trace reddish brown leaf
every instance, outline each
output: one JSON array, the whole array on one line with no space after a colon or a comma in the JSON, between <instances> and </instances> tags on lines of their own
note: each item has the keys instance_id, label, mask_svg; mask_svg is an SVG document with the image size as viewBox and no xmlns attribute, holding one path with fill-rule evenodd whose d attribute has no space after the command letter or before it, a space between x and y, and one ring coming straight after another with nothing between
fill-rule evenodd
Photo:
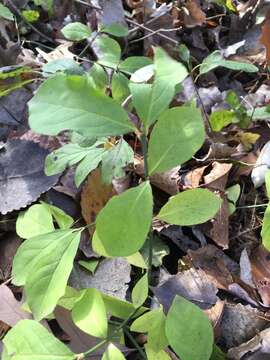
<instances>
[{"instance_id":1,"label":"reddish brown leaf","mask_svg":"<svg viewBox=\"0 0 270 360\"><path fill-rule=\"evenodd\" d=\"M112 185L106 185L102 183L101 173L100 169L97 169L91 173L88 177L87 181L82 191L81 198L81 203L82 213L83 217L87 224L95 223L96 217L99 212L106 204L111 197L116 194L116 193ZM88 229L91 235L94 233L94 228L93 226Z\"/></svg>"},{"instance_id":2,"label":"reddish brown leaf","mask_svg":"<svg viewBox=\"0 0 270 360\"><path fill-rule=\"evenodd\" d=\"M253 280L265 306L270 306L270 253L262 246L258 246L252 253L250 259L252 270L252 274Z\"/></svg>"},{"instance_id":3,"label":"reddish brown leaf","mask_svg":"<svg viewBox=\"0 0 270 360\"><path fill-rule=\"evenodd\" d=\"M270 62L270 11L268 11L262 26L262 33L260 38L260 42L265 46L266 50L266 61L269 62Z\"/></svg>"}]
</instances>

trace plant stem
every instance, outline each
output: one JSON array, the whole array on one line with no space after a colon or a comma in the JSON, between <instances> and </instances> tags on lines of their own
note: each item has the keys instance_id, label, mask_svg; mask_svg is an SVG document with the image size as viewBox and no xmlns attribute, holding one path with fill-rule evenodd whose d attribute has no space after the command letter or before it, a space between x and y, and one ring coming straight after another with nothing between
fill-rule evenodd
<instances>
[{"instance_id":1,"label":"plant stem","mask_svg":"<svg viewBox=\"0 0 270 360\"><path fill-rule=\"evenodd\" d=\"M144 159L144 171L145 179L148 180L149 178L148 160L147 156L148 154L148 141L146 131L144 130L140 138L142 146L143 155ZM153 252L153 246L152 239L153 237L152 230L149 235L148 241L149 246L148 251L149 251L148 260L148 283L151 284L151 272L152 268Z\"/></svg>"},{"instance_id":2,"label":"plant stem","mask_svg":"<svg viewBox=\"0 0 270 360\"><path fill-rule=\"evenodd\" d=\"M151 274L153 259L153 234L154 233L150 232L148 242L149 247L148 248L149 253L148 258L148 283L150 286L151 282Z\"/></svg>"},{"instance_id":3,"label":"plant stem","mask_svg":"<svg viewBox=\"0 0 270 360\"><path fill-rule=\"evenodd\" d=\"M84 359L90 354L92 353L104 345L108 342L110 342L119 331L124 328L131 319L135 316L139 309L140 308L136 308L129 316L129 317L122 322L115 330L112 334L112 335L98 343L98 344L91 348L87 351L81 354L77 354L75 355L75 359L79 360Z\"/></svg>"},{"instance_id":4,"label":"plant stem","mask_svg":"<svg viewBox=\"0 0 270 360\"><path fill-rule=\"evenodd\" d=\"M145 132L143 132L140 138L142 146L143 155L144 159L144 171L145 179L147 179L149 178L148 165L148 161L147 157L148 151L148 141L147 136Z\"/></svg>"},{"instance_id":5,"label":"plant stem","mask_svg":"<svg viewBox=\"0 0 270 360\"><path fill-rule=\"evenodd\" d=\"M134 338L126 328L124 328L124 333L125 333L127 337L137 350L144 360L147 360L146 356L145 355L145 354L142 349L138 344Z\"/></svg>"}]
</instances>

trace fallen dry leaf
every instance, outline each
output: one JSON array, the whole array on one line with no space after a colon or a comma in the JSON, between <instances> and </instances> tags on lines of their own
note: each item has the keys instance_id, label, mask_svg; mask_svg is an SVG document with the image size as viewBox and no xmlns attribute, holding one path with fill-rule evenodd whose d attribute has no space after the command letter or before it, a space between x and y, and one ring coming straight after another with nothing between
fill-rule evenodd
<instances>
[{"instance_id":1,"label":"fallen dry leaf","mask_svg":"<svg viewBox=\"0 0 270 360\"><path fill-rule=\"evenodd\" d=\"M253 250L250 258L252 273L252 278L255 285L262 299L264 305L268 307L270 306L270 254L262 245Z\"/></svg>"},{"instance_id":2,"label":"fallen dry leaf","mask_svg":"<svg viewBox=\"0 0 270 360\"><path fill-rule=\"evenodd\" d=\"M10 140L4 144L0 150L0 213L5 214L13 210L18 210L28 205L37 200L40 195L51 188L57 181L59 176L46 176L44 172L44 165L45 159L49 152L33 142L17 140Z\"/></svg>"},{"instance_id":3,"label":"fallen dry leaf","mask_svg":"<svg viewBox=\"0 0 270 360\"><path fill-rule=\"evenodd\" d=\"M187 28L192 28L198 26L202 26L206 21L206 16L204 12L202 10L198 1L196 0L189 0L185 3L184 10L184 14L183 18L184 24Z\"/></svg>"},{"instance_id":4,"label":"fallen dry leaf","mask_svg":"<svg viewBox=\"0 0 270 360\"><path fill-rule=\"evenodd\" d=\"M96 217L99 212L106 204L111 197L116 194L116 193L112 185L105 185L102 181L101 172L99 168L91 173L88 177L86 183L83 188L81 195L81 204L82 214L85 221L88 224L95 223ZM92 237L95 227L93 226L89 228L89 232Z\"/></svg>"},{"instance_id":5,"label":"fallen dry leaf","mask_svg":"<svg viewBox=\"0 0 270 360\"><path fill-rule=\"evenodd\" d=\"M268 11L266 15L265 19L261 28L262 29L262 33L260 38L260 42L265 46L266 50L266 61L269 62L270 62L270 11Z\"/></svg>"},{"instance_id":6,"label":"fallen dry leaf","mask_svg":"<svg viewBox=\"0 0 270 360\"><path fill-rule=\"evenodd\" d=\"M268 360L270 352L270 330L269 328L262 331L250 340L244 343L237 347L231 348L228 352L228 359L237 360L245 359L246 360Z\"/></svg>"},{"instance_id":7,"label":"fallen dry leaf","mask_svg":"<svg viewBox=\"0 0 270 360\"><path fill-rule=\"evenodd\" d=\"M179 295L191 301L203 309L208 309L215 305L218 300L216 296L217 290L216 286L210 281L206 274L201 270L191 269L172 276L165 282L161 285L152 289L159 302L164 306L165 311L168 311L172 303L175 296Z\"/></svg>"},{"instance_id":8,"label":"fallen dry leaf","mask_svg":"<svg viewBox=\"0 0 270 360\"><path fill-rule=\"evenodd\" d=\"M0 288L0 321L1 321L8 325L12 327L15 326L18 321L25 319L31 319L32 317L30 313L26 312L21 309L22 303L16 300L11 290L5 285L1 285Z\"/></svg>"}]
</instances>

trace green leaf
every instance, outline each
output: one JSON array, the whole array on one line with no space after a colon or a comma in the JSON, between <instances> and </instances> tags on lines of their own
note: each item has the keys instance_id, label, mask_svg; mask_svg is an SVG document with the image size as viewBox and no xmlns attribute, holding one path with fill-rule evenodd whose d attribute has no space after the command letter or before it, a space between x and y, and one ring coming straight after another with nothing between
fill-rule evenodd
<instances>
[{"instance_id":1,"label":"green leaf","mask_svg":"<svg viewBox=\"0 0 270 360\"><path fill-rule=\"evenodd\" d=\"M121 62L118 68L119 68L119 70L129 74L132 74L141 68L152 64L152 60L150 58L142 56L132 56L125 59L125 60Z\"/></svg>"},{"instance_id":2,"label":"green leaf","mask_svg":"<svg viewBox=\"0 0 270 360\"><path fill-rule=\"evenodd\" d=\"M47 76L55 73L59 71L61 71L71 75L83 75L84 72L81 66L73 60L71 59L65 58L67 59L58 59L50 61L47 63L43 65L42 70L45 76Z\"/></svg>"},{"instance_id":3,"label":"green leaf","mask_svg":"<svg viewBox=\"0 0 270 360\"><path fill-rule=\"evenodd\" d=\"M164 172L174 167L183 163L188 160L200 149L203 144L205 136L203 121L200 110L195 107L195 103L190 105L172 108L166 111L159 117L158 121L153 130L150 137L148 153L149 174Z\"/></svg>"},{"instance_id":4,"label":"green leaf","mask_svg":"<svg viewBox=\"0 0 270 360\"><path fill-rule=\"evenodd\" d=\"M213 131L217 132L221 130L225 127L232 123L236 118L235 112L230 110L219 110L214 112L210 115L209 120L210 124Z\"/></svg>"},{"instance_id":5,"label":"green leaf","mask_svg":"<svg viewBox=\"0 0 270 360\"><path fill-rule=\"evenodd\" d=\"M144 303L147 298L148 294L148 273L146 272L139 280L134 287L131 294L132 302L136 308L139 308Z\"/></svg>"},{"instance_id":6,"label":"green leaf","mask_svg":"<svg viewBox=\"0 0 270 360\"><path fill-rule=\"evenodd\" d=\"M62 343L42 325L35 321L31 320L20 320L8 333L3 340L5 347L5 353L8 355L4 355L3 360L7 360L11 359L18 360L27 360L31 359L36 360L72 360L75 358L75 354L70 351L67 346Z\"/></svg>"},{"instance_id":7,"label":"green leaf","mask_svg":"<svg viewBox=\"0 0 270 360\"><path fill-rule=\"evenodd\" d=\"M200 75L204 74L220 66L223 67L233 70L249 72L257 72L260 70L254 65L249 63L245 63L234 61L224 59L219 51L215 51L203 60L203 61L200 65Z\"/></svg>"},{"instance_id":8,"label":"green leaf","mask_svg":"<svg viewBox=\"0 0 270 360\"><path fill-rule=\"evenodd\" d=\"M213 218L219 210L222 203L221 199L210 191L206 189L198 188L182 192L170 198L168 202L162 207L158 215L158 219L162 220L170 224L185 226L189 226L203 223Z\"/></svg>"},{"instance_id":9,"label":"green leaf","mask_svg":"<svg viewBox=\"0 0 270 360\"><path fill-rule=\"evenodd\" d=\"M111 183L113 179L121 178L125 176L125 172L124 168L129 164L133 164L134 160L134 153L132 149L127 142L122 138L115 147L110 148L107 152L103 154L102 159L102 179L104 183L109 184Z\"/></svg>"},{"instance_id":10,"label":"green leaf","mask_svg":"<svg viewBox=\"0 0 270 360\"><path fill-rule=\"evenodd\" d=\"M265 211L263 219L262 228L261 232L262 242L265 248L270 251L270 207L270 203L269 203ZM270 200L270 171L267 171L265 175L265 180L267 195Z\"/></svg>"},{"instance_id":11,"label":"green leaf","mask_svg":"<svg viewBox=\"0 0 270 360\"><path fill-rule=\"evenodd\" d=\"M90 37L92 33L89 27L79 22L75 22L73 23L67 24L61 31L66 38L73 41L80 41L86 39Z\"/></svg>"},{"instance_id":12,"label":"green leaf","mask_svg":"<svg viewBox=\"0 0 270 360\"><path fill-rule=\"evenodd\" d=\"M92 86L96 91L102 93L100 94L104 94L107 88L108 84L108 76L106 72L102 66L97 63L94 63L91 68L89 74L89 81Z\"/></svg>"},{"instance_id":13,"label":"green leaf","mask_svg":"<svg viewBox=\"0 0 270 360\"><path fill-rule=\"evenodd\" d=\"M57 223L60 229L69 229L74 222L73 218L67 214L61 209L57 207L50 204L44 203L46 202L41 202L44 207L46 207L53 217Z\"/></svg>"},{"instance_id":14,"label":"green leaf","mask_svg":"<svg viewBox=\"0 0 270 360\"><path fill-rule=\"evenodd\" d=\"M9 9L9 8L0 3L0 17L4 18L4 19L13 21L14 19L14 17L12 13Z\"/></svg>"},{"instance_id":15,"label":"green leaf","mask_svg":"<svg viewBox=\"0 0 270 360\"><path fill-rule=\"evenodd\" d=\"M99 263L99 260L87 260L89 261L80 260L79 263L80 265L92 273L94 273Z\"/></svg>"},{"instance_id":16,"label":"green leaf","mask_svg":"<svg viewBox=\"0 0 270 360\"><path fill-rule=\"evenodd\" d=\"M135 126L129 121L127 113L122 108L119 104L112 99L98 94L87 81L87 77L66 75L60 73L45 81L38 90L36 94L29 103L29 112L30 114L29 121L31 129L36 132L48 135L57 135L60 131L67 130L72 130L83 133L86 136L111 136L124 134L135 130Z\"/></svg>"},{"instance_id":17,"label":"green leaf","mask_svg":"<svg viewBox=\"0 0 270 360\"><path fill-rule=\"evenodd\" d=\"M108 329L108 325L105 305L102 296L98 290L93 288L84 290L81 297L75 304L72 310L72 318L77 327L78 327L83 331L88 334L97 337L106 338Z\"/></svg>"},{"instance_id":18,"label":"green leaf","mask_svg":"<svg viewBox=\"0 0 270 360\"><path fill-rule=\"evenodd\" d=\"M227 198L229 202L229 213L230 215L233 214L236 208L235 205L239 197L241 192L241 188L239 184L236 184L226 189L226 192Z\"/></svg>"},{"instance_id":19,"label":"green leaf","mask_svg":"<svg viewBox=\"0 0 270 360\"><path fill-rule=\"evenodd\" d=\"M66 309L71 311L75 304L77 302L81 295L81 293L77 290L69 286L67 286L65 292L65 293L59 300L57 304L58 305Z\"/></svg>"},{"instance_id":20,"label":"green leaf","mask_svg":"<svg viewBox=\"0 0 270 360\"><path fill-rule=\"evenodd\" d=\"M34 22L38 20L40 16L40 13L38 11L32 10L23 10L22 13L23 18L27 20L26 21L30 22L30 23Z\"/></svg>"},{"instance_id":21,"label":"green leaf","mask_svg":"<svg viewBox=\"0 0 270 360\"><path fill-rule=\"evenodd\" d=\"M97 141L93 146L87 147L83 147L77 144L68 144L54 151L46 157L45 164L45 172L48 176L56 174L64 171L66 167L71 166L79 162L80 162L75 172L75 183L78 187L85 179L90 172L96 168L101 160L103 155L107 151L102 147L97 147L105 142L103 141Z\"/></svg>"},{"instance_id":22,"label":"green leaf","mask_svg":"<svg viewBox=\"0 0 270 360\"><path fill-rule=\"evenodd\" d=\"M113 23L107 26L101 27L100 31L103 32L104 32L117 37L124 37L128 35L128 27L118 23Z\"/></svg>"},{"instance_id":23,"label":"green leaf","mask_svg":"<svg viewBox=\"0 0 270 360\"><path fill-rule=\"evenodd\" d=\"M192 303L180 296L176 296L167 315L166 324L166 334L170 345L179 357L183 360L208 360L211 355L213 347L213 330L210 322L202 310Z\"/></svg>"},{"instance_id":24,"label":"green leaf","mask_svg":"<svg viewBox=\"0 0 270 360\"><path fill-rule=\"evenodd\" d=\"M104 294L102 294L103 300L105 304L107 312L113 316L117 317L121 319L126 319L130 317L134 312L135 308L133 304L123 300L121 300L115 297ZM145 312L147 309L143 307L139 308L134 316L138 316Z\"/></svg>"},{"instance_id":25,"label":"green leaf","mask_svg":"<svg viewBox=\"0 0 270 360\"><path fill-rule=\"evenodd\" d=\"M114 72L112 78L111 91L112 89L112 96L117 102L121 104L129 95L130 93L129 85L129 81L126 76L121 73L118 72Z\"/></svg>"},{"instance_id":26,"label":"green leaf","mask_svg":"<svg viewBox=\"0 0 270 360\"><path fill-rule=\"evenodd\" d=\"M121 351L114 345L111 343L110 343L107 348L103 355L101 360L125 360L125 358Z\"/></svg>"},{"instance_id":27,"label":"green leaf","mask_svg":"<svg viewBox=\"0 0 270 360\"><path fill-rule=\"evenodd\" d=\"M147 357L147 360L171 360L171 358L164 350L158 351L160 352L155 352L149 344L147 343L145 346L146 353Z\"/></svg>"},{"instance_id":28,"label":"green leaf","mask_svg":"<svg viewBox=\"0 0 270 360\"><path fill-rule=\"evenodd\" d=\"M155 68L154 64L149 64L137 70L131 75L130 80L131 81L135 83L140 83L149 82L154 76Z\"/></svg>"},{"instance_id":29,"label":"green leaf","mask_svg":"<svg viewBox=\"0 0 270 360\"><path fill-rule=\"evenodd\" d=\"M143 257L140 252L137 252L127 257L126 258L127 261L132 265L143 269L147 269L148 267L145 262ZM148 247L148 251L149 253L149 249Z\"/></svg>"},{"instance_id":30,"label":"green leaf","mask_svg":"<svg viewBox=\"0 0 270 360\"><path fill-rule=\"evenodd\" d=\"M47 208L41 204L36 204L31 206L27 211L20 212L16 222L16 231L18 235L22 238L27 239L36 236L52 232L54 229L53 220L51 212Z\"/></svg>"},{"instance_id":31,"label":"green leaf","mask_svg":"<svg viewBox=\"0 0 270 360\"><path fill-rule=\"evenodd\" d=\"M211 355L210 360L226 360L226 355L218 346L214 344L213 347L213 351Z\"/></svg>"},{"instance_id":32,"label":"green leaf","mask_svg":"<svg viewBox=\"0 0 270 360\"><path fill-rule=\"evenodd\" d=\"M95 169L99 164L103 157L103 156L106 152L107 151L103 148L93 148L80 163L77 168L75 172L75 178L74 178L76 186L79 187L84 180L85 180L89 173Z\"/></svg>"},{"instance_id":33,"label":"green leaf","mask_svg":"<svg viewBox=\"0 0 270 360\"><path fill-rule=\"evenodd\" d=\"M133 96L133 103L141 120L146 128L147 129L169 105L175 94L175 86L184 80L188 73L184 65L169 57L165 51L158 47L155 52L154 64L155 66L155 79L153 85L145 84L130 84L130 89Z\"/></svg>"},{"instance_id":34,"label":"green leaf","mask_svg":"<svg viewBox=\"0 0 270 360\"><path fill-rule=\"evenodd\" d=\"M44 9L49 12L50 16L52 14L53 8L53 1L55 0L34 0L35 5L40 6Z\"/></svg>"},{"instance_id":35,"label":"green leaf","mask_svg":"<svg viewBox=\"0 0 270 360\"><path fill-rule=\"evenodd\" d=\"M152 265L156 267L158 267L162 265L162 259L170 253L169 248L158 236L154 235L153 234L152 245ZM143 257L146 264L148 265L149 263L149 239L147 239L140 251Z\"/></svg>"},{"instance_id":36,"label":"green leaf","mask_svg":"<svg viewBox=\"0 0 270 360\"><path fill-rule=\"evenodd\" d=\"M99 213L96 220L96 231L101 242L106 252L110 256L128 256L133 254L140 249L145 241L151 225L152 217L153 201L151 187L148 181L147 181L142 184L134 188L128 189L123 193L110 199L104 208Z\"/></svg>"},{"instance_id":37,"label":"green leaf","mask_svg":"<svg viewBox=\"0 0 270 360\"><path fill-rule=\"evenodd\" d=\"M92 46L96 53L98 58L98 63L102 65L107 66L114 68L116 68L118 65L120 61L121 55L121 49L117 41L116 41L112 39L106 35L100 35L94 41Z\"/></svg>"},{"instance_id":38,"label":"green leaf","mask_svg":"<svg viewBox=\"0 0 270 360\"><path fill-rule=\"evenodd\" d=\"M80 239L80 231L70 230L57 230L50 233L37 236L26 240L19 248L15 256L13 263L13 283L16 285L25 285L27 302L32 312L37 320L41 320L53 311L58 301L65 293L66 285L73 266L73 261L76 254Z\"/></svg>"},{"instance_id":39,"label":"green leaf","mask_svg":"<svg viewBox=\"0 0 270 360\"><path fill-rule=\"evenodd\" d=\"M252 120L268 120L270 117L270 106L268 105L269 106L257 107L255 108L247 111L248 116L252 117Z\"/></svg>"},{"instance_id":40,"label":"green leaf","mask_svg":"<svg viewBox=\"0 0 270 360\"><path fill-rule=\"evenodd\" d=\"M163 311L161 306L160 308L152 310L142 315L133 322L130 329L132 331L144 333L148 333L147 340L148 338L148 345L152 348L154 352L158 352L165 348L168 344L168 340L166 336L165 329L165 325L166 317Z\"/></svg>"}]
</instances>

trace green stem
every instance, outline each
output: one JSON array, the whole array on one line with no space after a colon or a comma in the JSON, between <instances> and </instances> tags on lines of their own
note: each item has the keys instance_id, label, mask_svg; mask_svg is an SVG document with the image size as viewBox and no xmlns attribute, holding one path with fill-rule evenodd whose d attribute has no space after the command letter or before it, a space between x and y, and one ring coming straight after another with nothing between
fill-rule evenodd
<instances>
[{"instance_id":1,"label":"green stem","mask_svg":"<svg viewBox=\"0 0 270 360\"><path fill-rule=\"evenodd\" d=\"M152 280L151 273L153 261L153 234L152 231L149 235L148 244L149 245L148 249L149 253L148 258L148 283L150 286Z\"/></svg>"},{"instance_id":2,"label":"green stem","mask_svg":"<svg viewBox=\"0 0 270 360\"><path fill-rule=\"evenodd\" d=\"M126 326L129 321L135 316L139 309L140 308L136 308L129 316L129 317L122 322L115 330L112 334L112 335L107 338L103 340L93 347L87 351L81 354L77 354L75 355L75 359L80 360L85 359L88 355L92 353L107 343L114 339L115 335L122 329Z\"/></svg>"},{"instance_id":3,"label":"green stem","mask_svg":"<svg viewBox=\"0 0 270 360\"><path fill-rule=\"evenodd\" d=\"M124 328L124 332L127 337L137 350L144 360L148 360L147 359L144 352L140 346L138 344L134 338L126 328Z\"/></svg>"},{"instance_id":4,"label":"green stem","mask_svg":"<svg viewBox=\"0 0 270 360\"><path fill-rule=\"evenodd\" d=\"M147 155L148 153L148 141L146 133L144 132L141 136L140 138L142 146L143 155L144 159L144 171L145 179L147 179L149 178L148 163Z\"/></svg>"}]
</instances>

